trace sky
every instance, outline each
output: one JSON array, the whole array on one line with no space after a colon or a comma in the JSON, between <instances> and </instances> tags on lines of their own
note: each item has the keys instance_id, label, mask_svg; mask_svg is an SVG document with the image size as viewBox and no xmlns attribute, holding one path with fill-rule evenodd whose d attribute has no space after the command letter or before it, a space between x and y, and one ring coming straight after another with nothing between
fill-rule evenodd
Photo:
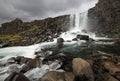
<instances>
[{"instance_id":1,"label":"sky","mask_svg":"<svg viewBox=\"0 0 120 81\"><path fill-rule=\"evenodd\" d=\"M94 4L97 3L97 0L0 0L0 24L4 22L12 20L16 18L20 18L25 21L31 21L37 19L41 19L49 17L55 17L60 15L71 14L83 12L92 7L96 5Z\"/></svg>"}]
</instances>

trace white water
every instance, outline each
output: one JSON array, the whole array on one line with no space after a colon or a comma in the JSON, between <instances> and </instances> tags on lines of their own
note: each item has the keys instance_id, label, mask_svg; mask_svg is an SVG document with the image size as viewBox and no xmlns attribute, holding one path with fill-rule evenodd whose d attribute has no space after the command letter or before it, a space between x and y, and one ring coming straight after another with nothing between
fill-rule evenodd
<instances>
[{"instance_id":1,"label":"white water","mask_svg":"<svg viewBox=\"0 0 120 81\"><path fill-rule=\"evenodd\" d=\"M87 35L91 38L96 39L96 38L95 34L87 31L88 26L87 22L88 23L87 19L88 21L88 11L84 11L86 12L73 14L69 17L71 18L70 22L72 22L74 23L72 23L70 28L69 31L66 32L61 34L60 37L61 37L67 41L67 40L71 40L76 37L76 35L80 34L83 35ZM85 31L87 32L82 32ZM76 21L74 22L72 21Z\"/></svg>"}]
</instances>

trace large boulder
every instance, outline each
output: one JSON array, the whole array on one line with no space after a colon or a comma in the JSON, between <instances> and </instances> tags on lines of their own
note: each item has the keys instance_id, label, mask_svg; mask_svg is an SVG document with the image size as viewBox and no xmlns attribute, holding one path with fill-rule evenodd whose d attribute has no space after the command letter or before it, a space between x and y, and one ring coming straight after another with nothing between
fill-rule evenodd
<instances>
[{"instance_id":1,"label":"large boulder","mask_svg":"<svg viewBox=\"0 0 120 81\"><path fill-rule=\"evenodd\" d=\"M39 81L73 81L74 79L74 74L70 72L68 73L55 71L50 71L48 72L44 75L43 76Z\"/></svg>"},{"instance_id":2,"label":"large boulder","mask_svg":"<svg viewBox=\"0 0 120 81\"><path fill-rule=\"evenodd\" d=\"M29 81L29 80L25 75L21 73L16 73L14 72L10 74L4 81Z\"/></svg>"},{"instance_id":3,"label":"large boulder","mask_svg":"<svg viewBox=\"0 0 120 81\"><path fill-rule=\"evenodd\" d=\"M83 59L81 58L74 58L72 62L72 65L73 71L77 79L77 80L82 81L80 80L85 81L83 80L90 81L94 81L94 78L92 69L89 63ZM84 78L86 79L83 79Z\"/></svg>"}]
</instances>

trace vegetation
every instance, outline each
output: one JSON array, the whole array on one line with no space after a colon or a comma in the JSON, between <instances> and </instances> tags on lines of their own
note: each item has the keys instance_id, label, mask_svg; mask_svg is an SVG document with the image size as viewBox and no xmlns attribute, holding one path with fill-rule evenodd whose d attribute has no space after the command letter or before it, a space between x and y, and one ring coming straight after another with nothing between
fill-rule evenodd
<instances>
[{"instance_id":1,"label":"vegetation","mask_svg":"<svg viewBox=\"0 0 120 81\"><path fill-rule=\"evenodd\" d=\"M0 40L2 41L6 41L7 42L8 41L12 43L14 42L17 43L15 42L20 42L22 39L23 38L19 35L0 35Z\"/></svg>"}]
</instances>

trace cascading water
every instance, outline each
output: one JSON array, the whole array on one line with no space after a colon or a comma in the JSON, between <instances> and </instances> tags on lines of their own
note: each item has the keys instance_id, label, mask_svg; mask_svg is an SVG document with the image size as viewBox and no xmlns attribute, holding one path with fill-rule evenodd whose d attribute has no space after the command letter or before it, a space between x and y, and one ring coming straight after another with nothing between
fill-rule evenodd
<instances>
[{"instance_id":1,"label":"cascading water","mask_svg":"<svg viewBox=\"0 0 120 81\"><path fill-rule=\"evenodd\" d=\"M72 14L70 16L70 23L72 23L70 27L69 31L66 32L61 34L60 37L64 38L66 40L71 40L75 38L76 36L76 35L80 34L85 35L87 35L92 38L95 38L95 34L87 31L88 25L88 11L83 12L74 14Z\"/></svg>"},{"instance_id":2,"label":"cascading water","mask_svg":"<svg viewBox=\"0 0 120 81\"><path fill-rule=\"evenodd\" d=\"M69 31L72 32L81 32L82 34L82 30L86 29L87 27L87 20L88 16L87 18L88 13L87 15L88 11L82 13L78 13L74 14L74 22L75 20L73 27L72 25ZM70 20L73 21L73 19Z\"/></svg>"}]
</instances>

